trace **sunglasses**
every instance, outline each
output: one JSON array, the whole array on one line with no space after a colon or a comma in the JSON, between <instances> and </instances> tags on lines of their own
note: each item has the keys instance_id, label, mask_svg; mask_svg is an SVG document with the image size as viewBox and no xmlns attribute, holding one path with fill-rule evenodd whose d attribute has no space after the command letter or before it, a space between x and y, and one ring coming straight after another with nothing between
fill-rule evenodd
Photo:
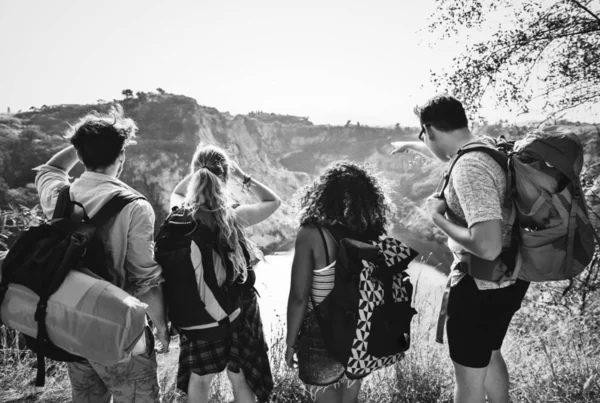
<instances>
[{"instance_id":1,"label":"sunglasses","mask_svg":"<svg viewBox=\"0 0 600 403\"><path fill-rule=\"evenodd\" d=\"M426 125L422 125L421 131L418 136L418 139L422 142L424 142L425 126Z\"/></svg>"}]
</instances>

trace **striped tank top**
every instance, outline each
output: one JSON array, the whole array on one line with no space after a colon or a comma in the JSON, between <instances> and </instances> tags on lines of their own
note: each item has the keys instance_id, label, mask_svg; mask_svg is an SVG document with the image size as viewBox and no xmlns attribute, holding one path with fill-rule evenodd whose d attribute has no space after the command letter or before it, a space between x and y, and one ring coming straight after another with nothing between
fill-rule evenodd
<instances>
[{"instance_id":1,"label":"striped tank top","mask_svg":"<svg viewBox=\"0 0 600 403\"><path fill-rule=\"evenodd\" d=\"M319 305L331 291L334 287L335 273L335 261L334 261L322 269L313 270L313 279L310 292L311 298L309 298L308 307L309 311L313 309L313 300L316 305Z\"/></svg>"},{"instance_id":2,"label":"striped tank top","mask_svg":"<svg viewBox=\"0 0 600 403\"><path fill-rule=\"evenodd\" d=\"M336 262L335 260L321 269L313 270L313 278L308 305L309 310L313 310L313 301L318 306L327 296L333 289L335 281L335 266ZM336 225L332 227L323 227L323 243L326 249L327 262L329 261L330 255L324 238L326 233L337 245L341 239L348 237L364 241L366 241L370 238L364 234L358 235L348 228L341 225Z\"/></svg>"}]
</instances>

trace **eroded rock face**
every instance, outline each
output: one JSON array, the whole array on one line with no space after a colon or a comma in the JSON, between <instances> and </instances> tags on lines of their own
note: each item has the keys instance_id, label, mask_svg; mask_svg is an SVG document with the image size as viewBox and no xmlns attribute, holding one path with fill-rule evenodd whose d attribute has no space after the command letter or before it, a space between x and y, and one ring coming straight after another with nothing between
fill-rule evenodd
<instances>
[{"instance_id":1,"label":"eroded rock face","mask_svg":"<svg viewBox=\"0 0 600 403\"><path fill-rule=\"evenodd\" d=\"M126 164L122 179L143 193L154 207L158 225L166 217L170 195L176 183L187 174L194 149L202 142L217 144L225 148L246 172L272 187L285 202L270 220L248 229L254 240L267 252L292 243L298 226L292 199L297 190L314 178L331 162L342 159L369 163L384 183L396 207L396 214L392 222L391 232L410 241L426 258L431 252L430 264L446 263L444 237L433 228L423 207L423 200L434 191L444 166L410 154L390 156L392 140L415 140L417 129L403 128L377 128L350 124L346 126L313 125L307 118L260 113L233 116L228 113L200 105L192 98L175 95L147 94L143 97L120 101L127 115L133 118L139 126L137 144L128 148ZM36 174L31 170L67 144L61 137L71 125L91 110L106 111L110 104L92 105L61 105L13 115L0 115L0 206L9 202L30 205L36 204L37 196L32 184ZM600 130L594 125L572 126L586 144L586 160L589 166L600 160ZM236 197L243 200L252 200L240 192L238 184L230 188ZM594 175L596 194L600 182ZM82 171L79 167L72 174L77 177Z\"/></svg>"}]
</instances>

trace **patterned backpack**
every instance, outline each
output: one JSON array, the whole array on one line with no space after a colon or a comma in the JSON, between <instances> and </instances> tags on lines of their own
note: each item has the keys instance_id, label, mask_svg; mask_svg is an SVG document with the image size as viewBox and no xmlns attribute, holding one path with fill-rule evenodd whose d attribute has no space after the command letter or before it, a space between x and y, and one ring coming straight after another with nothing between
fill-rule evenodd
<instances>
[{"instance_id":1,"label":"patterned backpack","mask_svg":"<svg viewBox=\"0 0 600 403\"><path fill-rule=\"evenodd\" d=\"M417 313L411 305L413 289L410 279L405 270L418 253L398 240L389 237L379 241L365 242L351 238L341 238L336 235L336 231L330 231L338 244L338 249L335 267L335 280L333 289L321 303L313 306L327 350L336 360L346 366L346 373L350 378L366 376L373 371L393 364L400 360L410 345L410 325L413 315ZM329 259L323 230L319 227L327 255L327 264Z\"/></svg>"}]
</instances>

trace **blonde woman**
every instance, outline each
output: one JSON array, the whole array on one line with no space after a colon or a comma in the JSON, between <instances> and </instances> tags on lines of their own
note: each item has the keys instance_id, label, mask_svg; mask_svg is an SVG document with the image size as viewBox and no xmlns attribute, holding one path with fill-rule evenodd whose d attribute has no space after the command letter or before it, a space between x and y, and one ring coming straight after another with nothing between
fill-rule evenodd
<instances>
[{"instance_id":1,"label":"blonde woman","mask_svg":"<svg viewBox=\"0 0 600 403\"><path fill-rule=\"evenodd\" d=\"M171 208L191 217L195 223L212 231L221 250L219 262L214 264L215 275L221 290L235 290L233 284L243 288L243 301L236 327L229 336L216 340L192 339L181 333L178 378L177 387L188 394L188 402L208 402L211 382L216 374L225 370L232 385L235 402L267 401L273 385L256 294L253 286L255 278L253 270L249 270L251 256L256 256L256 249L245 234L244 228L262 222L274 213L282 202L273 191L256 179L244 173L238 165L219 147L200 145L193 156L190 174L177 185L171 197ZM258 199L258 203L235 206L227 190L228 183L232 180L248 189ZM205 285L199 283L200 293Z\"/></svg>"}]
</instances>

